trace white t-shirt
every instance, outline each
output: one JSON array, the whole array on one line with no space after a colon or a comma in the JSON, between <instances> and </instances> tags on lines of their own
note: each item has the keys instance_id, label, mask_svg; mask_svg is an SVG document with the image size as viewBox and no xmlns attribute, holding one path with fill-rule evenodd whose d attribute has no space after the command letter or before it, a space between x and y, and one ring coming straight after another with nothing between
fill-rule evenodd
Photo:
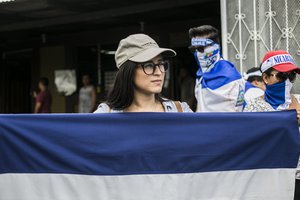
<instances>
[{"instance_id":1,"label":"white t-shirt","mask_svg":"<svg viewBox=\"0 0 300 200\"><path fill-rule=\"evenodd\" d=\"M90 86L85 87L81 87L80 91L79 92L79 113L90 113L92 112L94 108L93 107L93 102L92 95L94 88L91 84Z\"/></svg>"},{"instance_id":2,"label":"white t-shirt","mask_svg":"<svg viewBox=\"0 0 300 200\"><path fill-rule=\"evenodd\" d=\"M250 88L246 91L244 95L244 100L245 98L246 103L249 102L249 101L257 98L264 95L264 91L262 89L255 87L257 88Z\"/></svg>"}]
</instances>

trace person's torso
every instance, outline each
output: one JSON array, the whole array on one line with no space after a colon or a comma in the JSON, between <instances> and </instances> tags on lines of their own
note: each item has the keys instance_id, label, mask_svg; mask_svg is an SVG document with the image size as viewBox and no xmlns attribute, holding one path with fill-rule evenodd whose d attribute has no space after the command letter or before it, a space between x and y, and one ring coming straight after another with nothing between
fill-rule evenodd
<instances>
[{"instance_id":1,"label":"person's torso","mask_svg":"<svg viewBox=\"0 0 300 200\"><path fill-rule=\"evenodd\" d=\"M93 86L89 86L85 87L82 87L80 90L79 95L79 99L83 101L91 100L92 98L92 96Z\"/></svg>"},{"instance_id":2,"label":"person's torso","mask_svg":"<svg viewBox=\"0 0 300 200\"><path fill-rule=\"evenodd\" d=\"M197 100L197 112L238 112L242 111L243 107L244 99L244 93L245 83L240 74L230 62L224 60L220 60L214 67L214 68L207 73L204 73L202 77L198 78L196 81L195 91L195 95Z\"/></svg>"},{"instance_id":3,"label":"person's torso","mask_svg":"<svg viewBox=\"0 0 300 200\"><path fill-rule=\"evenodd\" d=\"M93 104L92 99L93 86L89 86L85 87L82 87L79 92L79 112L84 113L86 113L91 112Z\"/></svg>"},{"instance_id":4,"label":"person's torso","mask_svg":"<svg viewBox=\"0 0 300 200\"><path fill-rule=\"evenodd\" d=\"M51 93L47 90L43 91L38 94L41 105L41 107L39 111L39 113L51 113L51 109L52 99Z\"/></svg>"}]
</instances>

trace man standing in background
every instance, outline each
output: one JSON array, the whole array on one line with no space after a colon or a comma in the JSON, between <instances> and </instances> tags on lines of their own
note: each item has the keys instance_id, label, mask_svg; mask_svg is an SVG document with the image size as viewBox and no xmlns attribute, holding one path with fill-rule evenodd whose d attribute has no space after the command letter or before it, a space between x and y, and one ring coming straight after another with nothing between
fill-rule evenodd
<instances>
[{"instance_id":1,"label":"man standing in background","mask_svg":"<svg viewBox=\"0 0 300 200\"><path fill-rule=\"evenodd\" d=\"M197 101L197 112L239 112L243 110L244 96L244 81L241 76L232 63L221 58L220 41L218 31L217 29L210 25L203 25L203 26L191 28L189 31L189 35L191 39L191 46L189 47L195 58L199 68L196 74L195 94Z\"/></svg>"}]
</instances>

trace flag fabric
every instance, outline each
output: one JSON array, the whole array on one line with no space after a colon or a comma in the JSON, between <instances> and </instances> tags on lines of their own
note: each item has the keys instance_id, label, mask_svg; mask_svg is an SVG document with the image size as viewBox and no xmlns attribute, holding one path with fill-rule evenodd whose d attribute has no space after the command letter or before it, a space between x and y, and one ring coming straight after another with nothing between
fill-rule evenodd
<instances>
[{"instance_id":1,"label":"flag fabric","mask_svg":"<svg viewBox=\"0 0 300 200\"><path fill-rule=\"evenodd\" d=\"M195 90L195 95L198 103L197 106L197 112L241 112L243 108L244 100L244 96L245 82L242 78L240 74L231 62L224 60L220 60L207 72L202 72L201 68L197 72L197 76Z\"/></svg>"},{"instance_id":2,"label":"flag fabric","mask_svg":"<svg viewBox=\"0 0 300 200\"><path fill-rule=\"evenodd\" d=\"M107 114L53 114L21 115L0 115L0 200L138 200L284 200L293 200L295 177L295 170L299 155L299 134L295 111L283 111L281 112L255 113L129 113Z\"/></svg>"}]
</instances>

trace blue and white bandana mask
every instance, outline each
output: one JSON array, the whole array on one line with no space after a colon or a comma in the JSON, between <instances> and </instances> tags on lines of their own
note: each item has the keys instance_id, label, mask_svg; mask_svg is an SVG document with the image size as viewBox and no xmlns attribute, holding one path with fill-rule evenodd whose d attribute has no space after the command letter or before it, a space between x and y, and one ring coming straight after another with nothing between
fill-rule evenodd
<instances>
[{"instance_id":1,"label":"blue and white bandana mask","mask_svg":"<svg viewBox=\"0 0 300 200\"><path fill-rule=\"evenodd\" d=\"M203 38L192 38L191 47L195 48L200 47L206 47L203 53L197 51L197 50L193 52L195 58L199 68L196 74L197 78L196 79L195 94L197 101L197 112L238 112L242 111L244 99L244 82L241 78L241 76L232 63L222 59L221 58L220 46L212 40Z\"/></svg>"},{"instance_id":2,"label":"blue and white bandana mask","mask_svg":"<svg viewBox=\"0 0 300 200\"><path fill-rule=\"evenodd\" d=\"M287 81L277 83L270 85L266 85L265 96L265 100L276 110L287 110L292 101L292 98L290 92L293 86L289 79L285 80Z\"/></svg>"},{"instance_id":3,"label":"blue and white bandana mask","mask_svg":"<svg viewBox=\"0 0 300 200\"><path fill-rule=\"evenodd\" d=\"M215 43L213 40L205 38L192 38L191 41L191 46L202 46L204 47L212 44Z\"/></svg>"},{"instance_id":4,"label":"blue and white bandana mask","mask_svg":"<svg viewBox=\"0 0 300 200\"><path fill-rule=\"evenodd\" d=\"M213 66L220 58L220 48L219 44L215 43L213 40L201 38L192 38L192 46L207 46L204 50L204 52L200 52L196 51L194 52L194 56L196 60L199 67L199 69L197 73L198 76L201 76L203 72L208 72ZM210 46L207 45L212 45Z\"/></svg>"}]
</instances>

